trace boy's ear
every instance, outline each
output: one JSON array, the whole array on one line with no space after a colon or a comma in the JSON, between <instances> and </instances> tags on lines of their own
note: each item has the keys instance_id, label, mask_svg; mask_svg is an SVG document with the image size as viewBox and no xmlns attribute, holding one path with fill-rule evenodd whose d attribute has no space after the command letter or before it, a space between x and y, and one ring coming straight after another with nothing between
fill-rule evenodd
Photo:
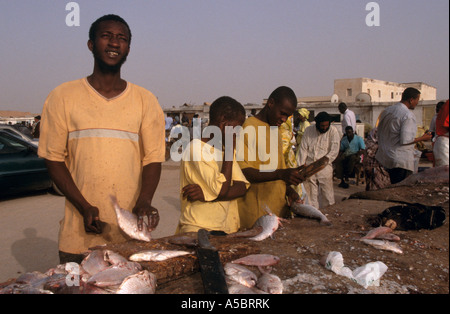
<instances>
[{"instance_id":1,"label":"boy's ear","mask_svg":"<svg viewBox=\"0 0 450 314\"><path fill-rule=\"evenodd\" d=\"M274 98L269 98L267 102L267 105L271 111L274 107L275 103L273 99Z\"/></svg>"},{"instance_id":2,"label":"boy's ear","mask_svg":"<svg viewBox=\"0 0 450 314\"><path fill-rule=\"evenodd\" d=\"M90 40L88 40L87 44L88 48L92 53L93 50L93 42Z\"/></svg>"}]
</instances>

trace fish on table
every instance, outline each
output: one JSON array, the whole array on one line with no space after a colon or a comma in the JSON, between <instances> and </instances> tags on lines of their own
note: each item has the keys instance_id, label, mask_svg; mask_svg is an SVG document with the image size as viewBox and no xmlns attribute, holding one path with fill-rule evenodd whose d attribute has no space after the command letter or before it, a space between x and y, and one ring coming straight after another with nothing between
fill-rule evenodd
<instances>
[{"instance_id":1,"label":"fish on table","mask_svg":"<svg viewBox=\"0 0 450 314\"><path fill-rule=\"evenodd\" d=\"M276 275L272 274L268 272L263 272L263 273L259 279L258 279L256 287L263 291L268 293L271 294L282 294L283 290L283 285L281 279Z\"/></svg>"},{"instance_id":2,"label":"fish on table","mask_svg":"<svg viewBox=\"0 0 450 314\"><path fill-rule=\"evenodd\" d=\"M141 272L142 268L140 264L135 262L129 262L125 263L121 263L116 265L111 266L108 268L97 273L88 279L87 283L94 285L98 287L111 287L120 285L125 278L136 273Z\"/></svg>"},{"instance_id":3,"label":"fish on table","mask_svg":"<svg viewBox=\"0 0 450 314\"><path fill-rule=\"evenodd\" d=\"M225 263L224 270L227 277L228 278L235 282L247 287L253 287L255 286L258 279L255 273L243 266L238 264L229 263Z\"/></svg>"},{"instance_id":4,"label":"fish on table","mask_svg":"<svg viewBox=\"0 0 450 314\"><path fill-rule=\"evenodd\" d=\"M133 254L129 257L129 260L137 262L144 261L148 262L153 261L155 262L164 261L171 258L192 254L193 254L193 252L178 250L145 250L140 252Z\"/></svg>"},{"instance_id":5,"label":"fish on table","mask_svg":"<svg viewBox=\"0 0 450 314\"><path fill-rule=\"evenodd\" d=\"M154 294L156 290L157 282L156 276L152 273L146 270L145 270L129 276L124 279L115 293L118 294Z\"/></svg>"},{"instance_id":6,"label":"fish on table","mask_svg":"<svg viewBox=\"0 0 450 314\"><path fill-rule=\"evenodd\" d=\"M231 263L236 264L238 264L250 266L256 266L263 267L272 266L278 264L280 260L280 258L276 256L269 254L252 254L232 261Z\"/></svg>"}]
</instances>

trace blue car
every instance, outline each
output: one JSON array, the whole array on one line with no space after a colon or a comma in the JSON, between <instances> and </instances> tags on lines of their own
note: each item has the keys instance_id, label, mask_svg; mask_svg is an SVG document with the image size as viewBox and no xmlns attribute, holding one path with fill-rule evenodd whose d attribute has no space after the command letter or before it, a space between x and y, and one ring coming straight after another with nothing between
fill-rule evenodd
<instances>
[{"instance_id":1,"label":"blue car","mask_svg":"<svg viewBox=\"0 0 450 314\"><path fill-rule=\"evenodd\" d=\"M13 135L0 129L0 196L7 196L20 193L40 190L53 189L58 195L62 195L51 179L47 170L44 159L38 157L37 152L38 146Z\"/></svg>"}]
</instances>

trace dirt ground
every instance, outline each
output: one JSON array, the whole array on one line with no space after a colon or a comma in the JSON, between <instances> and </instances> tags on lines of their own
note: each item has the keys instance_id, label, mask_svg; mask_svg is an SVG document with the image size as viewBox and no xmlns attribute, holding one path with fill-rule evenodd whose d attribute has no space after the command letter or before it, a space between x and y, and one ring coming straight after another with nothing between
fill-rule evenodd
<instances>
[{"instance_id":1,"label":"dirt ground","mask_svg":"<svg viewBox=\"0 0 450 314\"><path fill-rule=\"evenodd\" d=\"M228 262L232 256L247 254L253 252L276 255L281 261L273 267L272 273L278 275L283 282L283 294L449 294L449 182L445 183L431 183L387 188L382 190L364 193L362 186L356 187L352 183L349 190L335 188L336 204L323 210L331 222L332 226L323 226L316 220L300 217L294 217L280 229L275 232L273 239L269 238L260 242L251 241L247 239L227 239L211 238L212 244L219 248L216 243L220 244L222 263ZM444 225L433 230L401 231L397 229L392 232L401 238L399 244L404 254L377 249L358 240L373 228L368 220L390 207L399 205L399 202L419 203L430 206L442 206L445 210L447 218ZM203 294L204 290L195 255L184 258L180 257L171 262L156 265L154 269L146 268L161 276L172 276L178 279L158 281L157 294ZM364 287L325 268L319 261L331 251L341 252L344 264L352 270L371 262L381 261L388 267L378 286ZM149 245L167 248L166 240L157 237L157 241L149 243L126 243L116 251L127 257L133 252L143 249ZM171 164L164 169L174 176L163 183L162 188L169 190L177 178L178 167ZM174 197L165 197L166 204L178 203ZM176 216L179 212L175 209L166 215ZM170 225L168 234L172 234L175 226ZM248 267L259 275L259 270L254 267ZM157 207L163 210L165 202Z\"/></svg>"},{"instance_id":2,"label":"dirt ground","mask_svg":"<svg viewBox=\"0 0 450 314\"><path fill-rule=\"evenodd\" d=\"M327 208L324 212L332 222L331 226L320 225L318 221L297 216L275 233L275 238L248 244L257 246L261 253L277 255L280 259L279 264L274 267L272 272L281 278L284 288L283 293L292 294L449 294L449 226L448 222L449 206L449 193L448 184L428 184L384 189L370 195L371 199L350 198ZM401 239L399 244L403 251L403 254L377 249L358 240L374 227L369 224L368 219L399 203L385 200L403 201L433 206L442 206L445 210L447 219L444 225L433 230L403 231L393 230ZM319 263L320 259L331 251L336 251L342 254L345 266L353 270L370 262L382 261L389 268L381 278L379 286L365 288L345 277L336 274ZM198 273L158 286L157 293L204 293L200 274ZM258 269L249 267L257 273Z\"/></svg>"}]
</instances>

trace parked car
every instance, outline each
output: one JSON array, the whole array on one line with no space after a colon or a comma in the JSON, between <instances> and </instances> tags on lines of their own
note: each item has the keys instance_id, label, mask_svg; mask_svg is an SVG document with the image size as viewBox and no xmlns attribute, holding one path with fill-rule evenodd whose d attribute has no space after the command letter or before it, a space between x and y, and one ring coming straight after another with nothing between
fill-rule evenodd
<instances>
[{"instance_id":1,"label":"parked car","mask_svg":"<svg viewBox=\"0 0 450 314\"><path fill-rule=\"evenodd\" d=\"M59 195L63 195L50 178L44 159L37 156L37 144L25 140L5 131L0 129L0 196L10 195L30 191L43 190L52 188Z\"/></svg>"},{"instance_id":2,"label":"parked car","mask_svg":"<svg viewBox=\"0 0 450 314\"><path fill-rule=\"evenodd\" d=\"M19 125L15 125L13 126L5 124L0 124L0 130L5 131L9 133L19 137L28 142L31 142L37 144L39 139L34 139L32 135L31 136L31 131L25 126Z\"/></svg>"}]
</instances>

